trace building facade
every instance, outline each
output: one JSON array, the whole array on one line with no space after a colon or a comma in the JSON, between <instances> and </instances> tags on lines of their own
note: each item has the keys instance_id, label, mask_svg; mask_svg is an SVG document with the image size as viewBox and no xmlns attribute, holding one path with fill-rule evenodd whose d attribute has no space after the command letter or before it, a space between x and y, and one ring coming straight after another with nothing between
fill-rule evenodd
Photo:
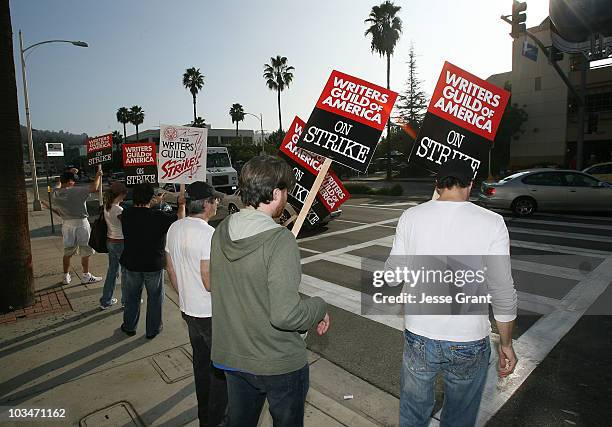
<instances>
[{"instance_id":1,"label":"building facade","mask_svg":"<svg viewBox=\"0 0 612 427\"><path fill-rule=\"evenodd\" d=\"M578 133L578 110L576 100L561 78L550 63L546 53L542 52L529 37L523 35L513 41L512 56L512 71L492 75L487 80L499 86L509 88L512 94L511 103L527 111L528 118L518 133L510 140L510 155L509 168L513 170L540 165L555 165L570 167L576 164L576 144ZM596 162L612 161L612 65L589 69L587 73L583 166ZM580 88L580 55L564 54L563 60L557 62L575 88ZM538 27L529 28L531 32L542 41L545 46L551 46L550 22L547 18Z\"/></svg>"},{"instance_id":2,"label":"building facade","mask_svg":"<svg viewBox=\"0 0 612 427\"><path fill-rule=\"evenodd\" d=\"M231 142L239 138L243 144L249 144L254 142L254 131L246 129L238 129L238 136L236 136L236 129L215 129L207 125L208 130L207 145L210 146L229 146ZM142 142L154 142L159 144L160 138L160 129L149 129L139 132L138 138ZM127 143L133 143L137 141L136 133L126 137Z\"/></svg>"}]
</instances>

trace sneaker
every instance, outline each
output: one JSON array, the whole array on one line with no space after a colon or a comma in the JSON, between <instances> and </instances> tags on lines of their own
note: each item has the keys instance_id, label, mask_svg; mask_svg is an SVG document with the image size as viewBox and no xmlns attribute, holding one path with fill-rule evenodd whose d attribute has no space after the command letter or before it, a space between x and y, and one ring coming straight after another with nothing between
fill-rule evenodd
<instances>
[{"instance_id":1,"label":"sneaker","mask_svg":"<svg viewBox=\"0 0 612 427\"><path fill-rule=\"evenodd\" d=\"M103 280L103 278L101 277L95 276L90 273L85 273L82 279L82 284L91 284L99 282Z\"/></svg>"},{"instance_id":2,"label":"sneaker","mask_svg":"<svg viewBox=\"0 0 612 427\"><path fill-rule=\"evenodd\" d=\"M115 298L111 298L111 299L108 304L100 304L100 306L99 306L101 310L105 310L109 308L113 305L117 303L119 301Z\"/></svg>"},{"instance_id":3,"label":"sneaker","mask_svg":"<svg viewBox=\"0 0 612 427\"><path fill-rule=\"evenodd\" d=\"M130 336L134 336L136 333L136 331L131 331L125 328L123 324L122 324L120 328L126 335Z\"/></svg>"},{"instance_id":4,"label":"sneaker","mask_svg":"<svg viewBox=\"0 0 612 427\"><path fill-rule=\"evenodd\" d=\"M71 283L71 277L70 273L66 273L65 275L64 273L64 277L62 283L62 284L67 285Z\"/></svg>"}]
</instances>

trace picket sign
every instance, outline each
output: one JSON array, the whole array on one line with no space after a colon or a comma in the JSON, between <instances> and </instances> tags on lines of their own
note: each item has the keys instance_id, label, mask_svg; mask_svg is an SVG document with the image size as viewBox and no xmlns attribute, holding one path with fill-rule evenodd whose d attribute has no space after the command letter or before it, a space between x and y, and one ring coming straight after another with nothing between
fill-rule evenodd
<instances>
[{"instance_id":1,"label":"picket sign","mask_svg":"<svg viewBox=\"0 0 612 427\"><path fill-rule=\"evenodd\" d=\"M332 162L332 158L326 158L320 168L312 187L309 191L308 195L300 212L293 226L292 231L296 239L307 215L317 195L325 177L330 167Z\"/></svg>"}]
</instances>

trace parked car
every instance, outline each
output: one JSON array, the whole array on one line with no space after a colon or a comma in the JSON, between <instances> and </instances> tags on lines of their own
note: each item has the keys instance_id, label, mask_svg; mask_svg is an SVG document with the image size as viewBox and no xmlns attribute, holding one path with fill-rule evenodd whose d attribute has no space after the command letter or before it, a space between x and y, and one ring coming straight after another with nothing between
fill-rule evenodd
<instances>
[{"instance_id":1,"label":"parked car","mask_svg":"<svg viewBox=\"0 0 612 427\"><path fill-rule=\"evenodd\" d=\"M561 210L574 211L603 211L612 212L612 185L585 173L571 170L532 169L515 173L495 183L483 182L478 200L482 206L489 208L511 209L517 216L528 216L537 211L557 211Z\"/></svg>"},{"instance_id":2,"label":"parked car","mask_svg":"<svg viewBox=\"0 0 612 427\"><path fill-rule=\"evenodd\" d=\"M225 196L219 205L215 219L221 218L239 211L245 207L241 200L240 195L240 191L238 190L232 195ZM294 209L288 202L282 215L275 220L282 225L294 215L298 216L299 212ZM339 208L315 224L315 227L327 225L332 220L341 216L342 211ZM304 227L309 227L308 221L304 221Z\"/></svg>"},{"instance_id":3,"label":"parked car","mask_svg":"<svg viewBox=\"0 0 612 427\"><path fill-rule=\"evenodd\" d=\"M603 181L610 183L612 183L612 162L606 162L604 163L595 164L583 170L583 172L587 173Z\"/></svg>"}]
</instances>

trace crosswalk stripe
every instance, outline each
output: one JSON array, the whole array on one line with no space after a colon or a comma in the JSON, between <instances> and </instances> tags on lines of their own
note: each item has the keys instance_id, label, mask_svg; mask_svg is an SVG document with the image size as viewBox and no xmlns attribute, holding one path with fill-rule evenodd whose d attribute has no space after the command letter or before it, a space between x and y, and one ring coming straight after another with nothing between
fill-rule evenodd
<instances>
[{"instance_id":1,"label":"crosswalk stripe","mask_svg":"<svg viewBox=\"0 0 612 427\"><path fill-rule=\"evenodd\" d=\"M357 221L347 220L337 219L334 221L339 222L349 223L356 224L362 224L360 225L367 224L367 223ZM377 225L377 227L383 227L388 228L395 229L396 227L392 225Z\"/></svg>"},{"instance_id":2,"label":"crosswalk stripe","mask_svg":"<svg viewBox=\"0 0 612 427\"><path fill-rule=\"evenodd\" d=\"M603 225L572 222L554 221L534 219L520 218L504 218L507 224L524 223L547 225L554 225L571 227L580 228L584 228L602 230L612 230L612 225Z\"/></svg>"},{"instance_id":3,"label":"crosswalk stripe","mask_svg":"<svg viewBox=\"0 0 612 427\"><path fill-rule=\"evenodd\" d=\"M561 232L546 230L515 227L510 226L512 227L507 227L509 232L528 234L551 237L558 237L566 239L583 240L601 242L610 242L612 238L609 236L599 236L591 234L587 234L566 232Z\"/></svg>"},{"instance_id":4,"label":"crosswalk stripe","mask_svg":"<svg viewBox=\"0 0 612 427\"><path fill-rule=\"evenodd\" d=\"M303 238L297 239L298 244L337 235L344 234L369 228L394 222L398 220L398 218L393 218L371 223L365 224L350 228L331 232L323 233L319 235Z\"/></svg>"}]
</instances>

